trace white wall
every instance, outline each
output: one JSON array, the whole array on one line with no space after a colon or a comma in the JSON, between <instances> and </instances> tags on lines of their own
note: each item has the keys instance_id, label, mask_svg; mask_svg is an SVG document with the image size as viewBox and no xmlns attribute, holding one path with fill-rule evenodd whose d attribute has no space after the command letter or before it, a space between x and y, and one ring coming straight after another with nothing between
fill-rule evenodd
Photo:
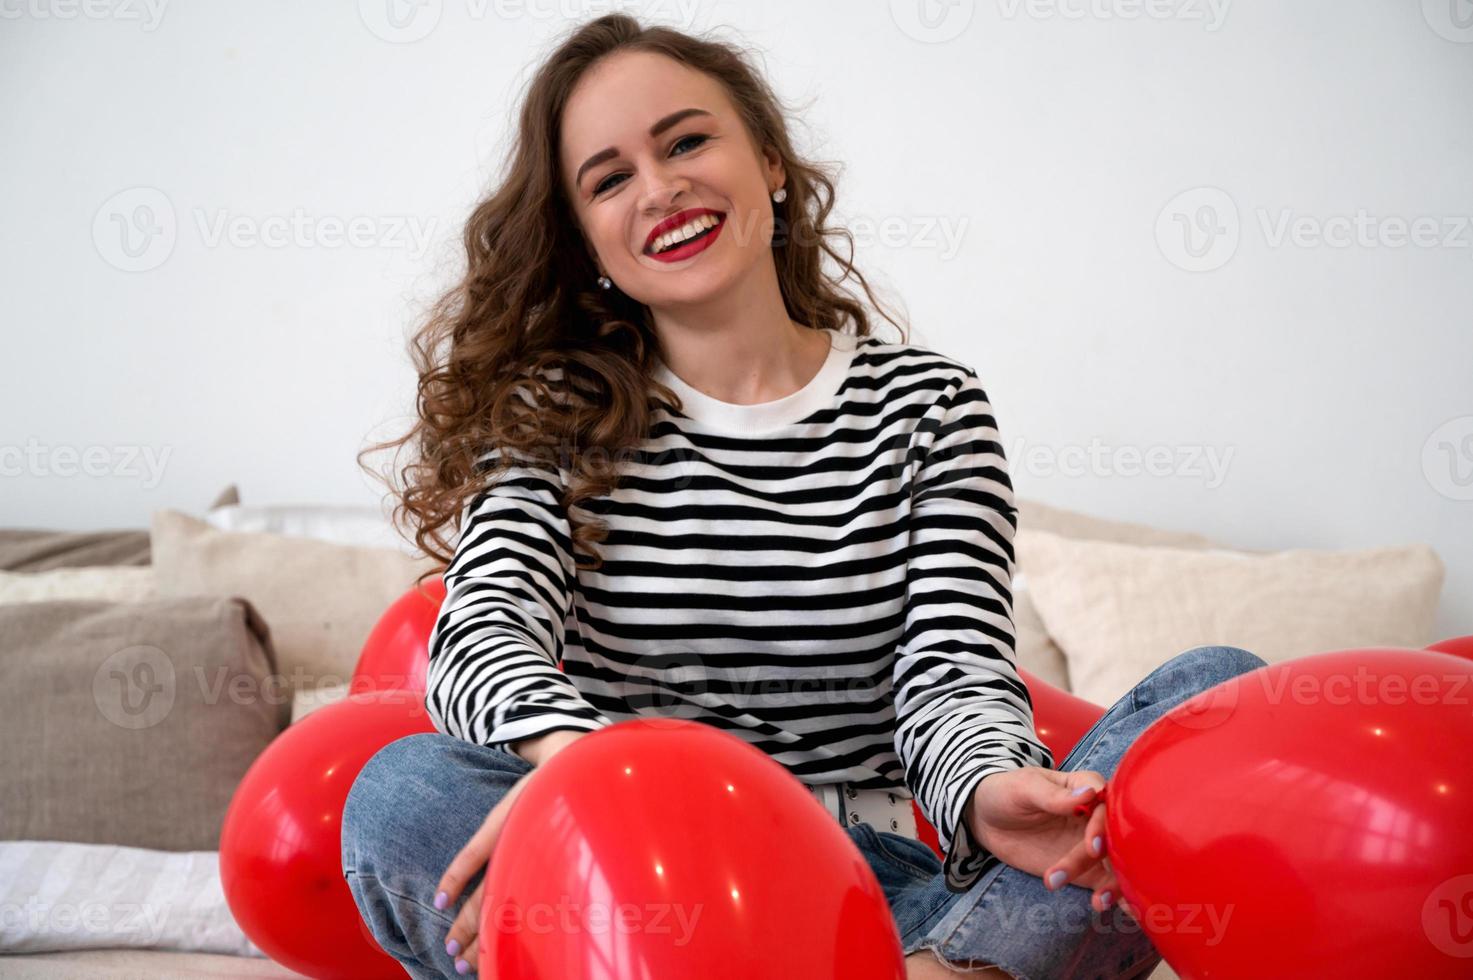
<instances>
[{"instance_id":1,"label":"white wall","mask_svg":"<svg viewBox=\"0 0 1473 980\"><path fill-rule=\"evenodd\" d=\"M1466 0L1055 0L663 3L622 8L701 29L718 25L758 46L779 92L806 108L799 138L818 156L843 162L841 206L860 234L862 267L910 312L916 340L974 364L993 398L1020 494L1102 515L1202 531L1237 546L1339 548L1427 541L1449 564L1439 636L1473 629L1473 14ZM248 502L373 502L377 490L356 470L354 451L399 426L414 403L402 337L456 268L459 224L498 163L515 85L565 18L613 10L611 2L438 0L321 4L100 3L0 0L0 279L5 347L0 387L1 524L77 528L143 526L158 506L197 511L231 481ZM115 223L124 217L165 230L131 257ZM316 237L355 217L368 222L366 242L332 246ZM309 237L266 245L275 221L301 214ZM1132 474L1129 454L1161 446L1166 472ZM1225 230L1214 238L1183 238L1181 219ZM93 474L61 472L89 450ZM219 220L245 229L217 240ZM1299 237L1275 237L1286 217Z\"/></svg>"}]
</instances>

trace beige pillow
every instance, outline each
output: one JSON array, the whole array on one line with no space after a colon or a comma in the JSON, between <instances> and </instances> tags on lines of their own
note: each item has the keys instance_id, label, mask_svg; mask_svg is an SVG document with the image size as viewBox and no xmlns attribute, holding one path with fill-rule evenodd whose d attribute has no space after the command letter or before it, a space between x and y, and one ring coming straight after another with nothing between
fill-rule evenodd
<instances>
[{"instance_id":1,"label":"beige pillow","mask_svg":"<svg viewBox=\"0 0 1473 980\"><path fill-rule=\"evenodd\" d=\"M1219 548L1213 540L1199 534L1165 529L1137 523L1105 519L1027 499L1019 499L1017 503L1020 529L1037 530L1076 539L1193 549Z\"/></svg>"},{"instance_id":2,"label":"beige pillow","mask_svg":"<svg viewBox=\"0 0 1473 980\"><path fill-rule=\"evenodd\" d=\"M83 600L87 599L120 602L140 601L151 597L154 592L154 573L151 566L119 566L60 568L39 572L0 572L0 604L73 599Z\"/></svg>"},{"instance_id":3,"label":"beige pillow","mask_svg":"<svg viewBox=\"0 0 1473 980\"><path fill-rule=\"evenodd\" d=\"M1213 542L1201 535L1155 528L1135 523L1107 520L1021 498L1016 501L1020 530L1040 530L1073 538L1198 549L1216 547ZM1016 562L1013 591L1017 659L1020 666L1053 685L1067 691L1072 690L1065 656L1048 633L1035 607L1028 584L1028 570L1033 564L1023 535L1015 541Z\"/></svg>"},{"instance_id":4,"label":"beige pillow","mask_svg":"<svg viewBox=\"0 0 1473 980\"><path fill-rule=\"evenodd\" d=\"M1241 646L1271 663L1320 652L1366 646L1422 647L1430 641L1445 569L1435 551L1427 545L1339 551L1292 550L1255 554L1216 549L1198 550L1077 540L1039 531L1020 531L1020 541L1031 557L1030 588L1039 616L1067 659L1074 694L1108 707L1154 669L1186 649L1204 645Z\"/></svg>"},{"instance_id":5,"label":"beige pillow","mask_svg":"<svg viewBox=\"0 0 1473 980\"><path fill-rule=\"evenodd\" d=\"M188 515L169 509L153 514L151 544L157 591L161 596L236 595L249 599L269 624L279 666L289 690L324 687L348 682L369 632L388 606L410 588L420 572L438 565L426 557L415 559L397 550L360 547L263 532L224 532Z\"/></svg>"},{"instance_id":6,"label":"beige pillow","mask_svg":"<svg viewBox=\"0 0 1473 980\"><path fill-rule=\"evenodd\" d=\"M199 597L136 602L56 601L0 605L0 788L0 839L66 841L179 851L216 850L225 810L245 771L287 723L289 704L273 681L275 663L268 628L249 604L237 598Z\"/></svg>"},{"instance_id":7,"label":"beige pillow","mask_svg":"<svg viewBox=\"0 0 1473 980\"><path fill-rule=\"evenodd\" d=\"M293 697L290 724L296 724L313 711L317 709L346 699L350 692L351 685L346 683L327 686L298 688L294 693Z\"/></svg>"}]
</instances>

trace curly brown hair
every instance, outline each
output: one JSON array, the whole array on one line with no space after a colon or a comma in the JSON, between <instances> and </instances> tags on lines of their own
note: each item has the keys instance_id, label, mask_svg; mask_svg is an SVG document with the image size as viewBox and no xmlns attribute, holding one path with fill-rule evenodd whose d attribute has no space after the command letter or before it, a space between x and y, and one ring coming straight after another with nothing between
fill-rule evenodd
<instances>
[{"instance_id":1,"label":"curly brown hair","mask_svg":"<svg viewBox=\"0 0 1473 980\"><path fill-rule=\"evenodd\" d=\"M602 59L621 51L658 52L721 82L757 146L775 148L786 171L788 196L776 210L771 250L786 311L793 321L809 328L839 331L851 322L857 337L870 335L870 317L861 302L841 287L847 278L856 279L876 311L906 336L906 327L889 315L853 263L854 239L846 229L829 227L836 167L800 159L790 140L784 106L739 46L661 26L646 27L627 14L601 16L573 29L530 77L519 112L517 132L499 183L473 210L462 235L468 265L463 278L431 306L427 320L408 345L417 373L417 422L399 439L370 445L357 456L412 443L417 456L394 477L372 472L392 490L394 525L412 524L418 548L443 564L419 577L441 574L454 558L455 541L441 532L454 521L457 526L470 500L494 483L496 468L475 465L489 447L500 447L498 463L552 456L568 472L560 501L568 517L575 554L580 545L592 555L592 570L603 564L593 546L607 538L607 525L577 516L578 503L613 491L618 475L615 462L647 439L653 414L661 403L682 409L677 395L651 377L659 347L648 308L620 292L595 287L596 272L559 175L559 132L564 109L580 77ZM830 238L847 242L847 256L832 246ZM837 266L832 276L824 268L825 255ZM519 393L536 390L535 405Z\"/></svg>"}]
</instances>

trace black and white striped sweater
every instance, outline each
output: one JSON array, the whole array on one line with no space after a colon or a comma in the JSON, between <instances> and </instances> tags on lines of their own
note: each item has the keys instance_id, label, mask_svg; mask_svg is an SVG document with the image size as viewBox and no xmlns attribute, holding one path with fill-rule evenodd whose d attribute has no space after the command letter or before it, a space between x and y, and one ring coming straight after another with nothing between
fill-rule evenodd
<instances>
[{"instance_id":1,"label":"black and white striped sweater","mask_svg":"<svg viewBox=\"0 0 1473 980\"><path fill-rule=\"evenodd\" d=\"M591 730L634 717L679 717L714 725L762 749L804 783L848 782L860 787L909 787L943 843L948 888L964 891L996 861L959 820L965 802L982 776L1027 765L1052 767L1053 759L1034 731L1031 701L1015 667L1011 587L1017 519L1010 479L989 401L973 369L924 347L833 333L829 357L812 381L786 398L750 406L720 402L692 388L660 363L657 377L681 396L682 412L657 411L649 439L622 464L615 492L580 504L609 525L599 572L574 566L567 515L557 501L566 473L558 463L523 460L465 507L455 557L444 577L448 593L430 640L427 709L438 731L476 743L501 746L558 729Z\"/></svg>"}]
</instances>

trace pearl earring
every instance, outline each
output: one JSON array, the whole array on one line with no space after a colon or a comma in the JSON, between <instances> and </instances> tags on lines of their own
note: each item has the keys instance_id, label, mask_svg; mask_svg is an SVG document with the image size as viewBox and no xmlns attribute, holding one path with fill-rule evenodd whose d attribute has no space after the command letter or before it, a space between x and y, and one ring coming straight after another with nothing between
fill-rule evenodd
<instances>
[{"instance_id":1,"label":"pearl earring","mask_svg":"<svg viewBox=\"0 0 1473 980\"><path fill-rule=\"evenodd\" d=\"M602 275L598 277L597 282L600 287L606 290L612 288L612 281L607 277Z\"/></svg>"},{"instance_id":2,"label":"pearl earring","mask_svg":"<svg viewBox=\"0 0 1473 980\"><path fill-rule=\"evenodd\" d=\"M786 199L787 193L786 188L781 187L773 193L772 198L774 202L781 203Z\"/></svg>"}]
</instances>

